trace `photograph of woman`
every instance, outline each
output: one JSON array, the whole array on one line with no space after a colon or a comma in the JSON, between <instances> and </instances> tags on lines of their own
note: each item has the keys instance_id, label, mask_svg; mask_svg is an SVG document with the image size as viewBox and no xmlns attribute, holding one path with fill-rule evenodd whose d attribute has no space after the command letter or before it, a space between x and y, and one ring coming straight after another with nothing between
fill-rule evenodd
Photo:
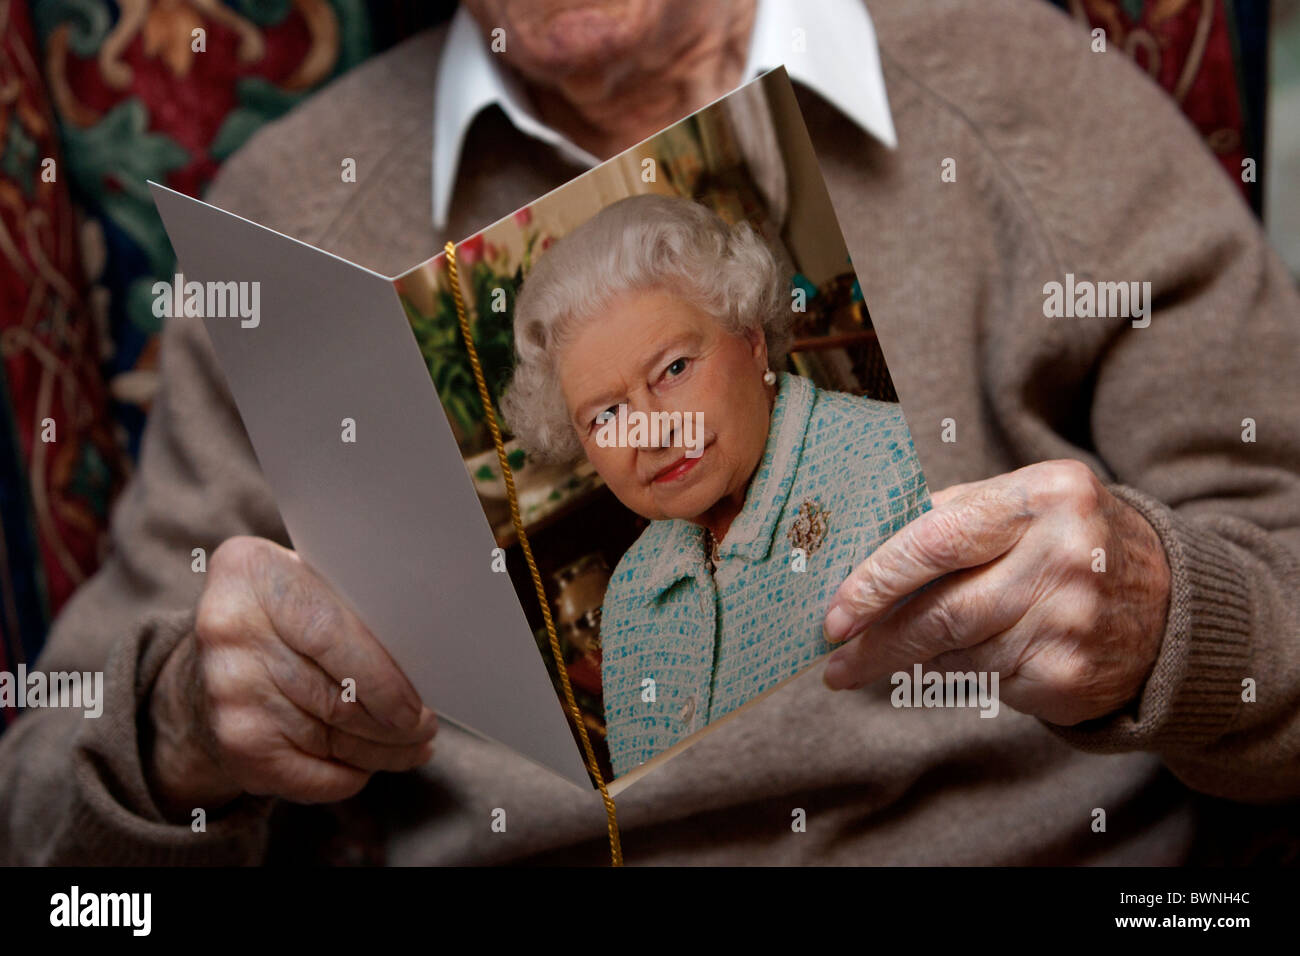
<instances>
[{"instance_id":1,"label":"photograph of woman","mask_svg":"<svg viewBox=\"0 0 1300 956\"><path fill-rule=\"evenodd\" d=\"M616 201L551 246L530 271L514 309L515 370L502 399L502 411L519 444L537 461L572 462L585 458L621 504L649 523L613 569L600 614L601 669L607 745L616 777L625 774L801 671L832 649L821 630L828 603L847 574L884 540L927 509L929 494L899 405L817 387L808 378L783 370L798 312L792 307L791 276L759 235L743 221L732 227L710 209L689 199L647 194ZM610 442L608 424L617 416L655 416L671 424L649 441L636 428L623 430L625 441ZM698 422L695 438L681 433Z\"/></svg>"}]
</instances>

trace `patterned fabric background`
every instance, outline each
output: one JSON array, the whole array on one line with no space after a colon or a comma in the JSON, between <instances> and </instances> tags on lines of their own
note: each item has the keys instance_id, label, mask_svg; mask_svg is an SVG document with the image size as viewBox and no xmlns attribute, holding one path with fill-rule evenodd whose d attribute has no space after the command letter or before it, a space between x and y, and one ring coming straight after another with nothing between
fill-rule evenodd
<instances>
[{"instance_id":1,"label":"patterned fabric background","mask_svg":"<svg viewBox=\"0 0 1300 956\"><path fill-rule=\"evenodd\" d=\"M109 504L122 479L122 459L106 411L105 390L99 367L102 341L89 315L78 261L74 217L67 185L68 169L41 76L32 24L25 5L0 0L0 225L0 354L5 386L0 395L0 623L0 669L8 670L37 654L51 614L99 564Z\"/></svg>"},{"instance_id":2,"label":"patterned fabric background","mask_svg":"<svg viewBox=\"0 0 1300 956\"><path fill-rule=\"evenodd\" d=\"M1106 31L1108 50L1117 49L1129 55L1172 97L1199 131L1257 214L1262 210L1263 193L1262 180L1264 124L1263 106L1266 100L1268 3L1257 0L1051 0L1090 29L1100 27ZM1256 159L1256 178L1254 183L1242 181L1242 159Z\"/></svg>"},{"instance_id":3,"label":"patterned fabric background","mask_svg":"<svg viewBox=\"0 0 1300 956\"><path fill-rule=\"evenodd\" d=\"M153 314L150 288L158 278L171 278L175 259L144 182L154 178L190 195L201 195L222 161L236 151L259 126L285 112L325 82L364 59L371 51L368 16L363 0L34 0L32 7L44 53L44 66L68 158L70 181L76 200L91 215L81 233L97 319L107 331L112 345L106 369L115 415L125 428L126 445L133 459L155 383L159 321ZM202 50L196 51L195 30L202 30Z\"/></svg>"}]
</instances>

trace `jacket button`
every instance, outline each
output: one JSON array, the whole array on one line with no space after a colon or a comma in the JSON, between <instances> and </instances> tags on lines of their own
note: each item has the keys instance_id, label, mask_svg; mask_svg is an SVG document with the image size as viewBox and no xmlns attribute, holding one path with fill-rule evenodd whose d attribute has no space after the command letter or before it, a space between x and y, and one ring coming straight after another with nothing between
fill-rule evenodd
<instances>
[{"instance_id":1,"label":"jacket button","mask_svg":"<svg viewBox=\"0 0 1300 956\"><path fill-rule=\"evenodd\" d=\"M680 710L679 715L682 723L689 723L692 719L695 713L696 699L693 694L686 701Z\"/></svg>"}]
</instances>

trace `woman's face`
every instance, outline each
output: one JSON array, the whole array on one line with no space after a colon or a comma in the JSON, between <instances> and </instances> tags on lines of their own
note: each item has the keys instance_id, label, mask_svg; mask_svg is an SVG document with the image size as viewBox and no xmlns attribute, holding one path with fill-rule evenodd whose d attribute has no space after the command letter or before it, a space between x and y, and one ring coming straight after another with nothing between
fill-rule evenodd
<instances>
[{"instance_id":1,"label":"woman's face","mask_svg":"<svg viewBox=\"0 0 1300 956\"><path fill-rule=\"evenodd\" d=\"M572 423L591 463L623 504L646 519L698 519L725 499L740 503L765 447L770 417L769 389L761 379L767 367L766 344L760 330L741 335L728 332L710 315L673 295L658 291L632 292L617 298L601 315L586 319L562 348L558 363L561 385ZM644 437L633 427L640 412L642 417L664 412L681 414L661 430L655 446L653 429ZM626 404L628 443L610 447L621 404ZM615 415L615 422L602 428L604 411ZM687 416L701 427L697 436L686 424Z\"/></svg>"}]
</instances>

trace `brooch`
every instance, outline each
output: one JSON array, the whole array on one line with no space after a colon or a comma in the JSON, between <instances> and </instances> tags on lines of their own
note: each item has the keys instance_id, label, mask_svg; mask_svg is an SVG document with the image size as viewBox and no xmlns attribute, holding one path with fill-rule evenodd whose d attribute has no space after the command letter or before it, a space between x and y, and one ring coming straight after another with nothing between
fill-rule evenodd
<instances>
[{"instance_id":1,"label":"brooch","mask_svg":"<svg viewBox=\"0 0 1300 956\"><path fill-rule=\"evenodd\" d=\"M805 500L800 506L798 512L787 533L788 539L793 547L802 550L805 555L810 555L820 548L826 537L830 512L821 507L819 499Z\"/></svg>"}]
</instances>

